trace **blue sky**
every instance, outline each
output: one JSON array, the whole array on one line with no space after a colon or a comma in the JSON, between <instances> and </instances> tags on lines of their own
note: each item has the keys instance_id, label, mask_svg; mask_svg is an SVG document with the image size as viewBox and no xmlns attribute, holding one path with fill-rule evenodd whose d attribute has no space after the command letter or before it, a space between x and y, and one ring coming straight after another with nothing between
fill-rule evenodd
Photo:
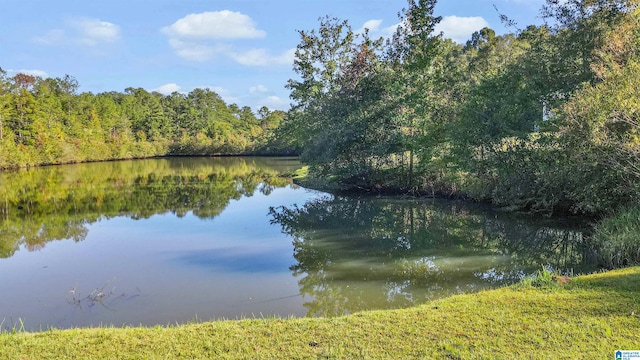
<instances>
[{"instance_id":1,"label":"blue sky","mask_svg":"<svg viewBox=\"0 0 640 360\"><path fill-rule=\"evenodd\" d=\"M37 0L0 0L3 17L0 27L0 66L11 75L21 72L47 77L61 77L69 73L80 82L80 90L93 92L122 91L129 86L169 93L173 91L188 92L197 87L208 87L220 94L226 102L256 108L265 105L272 109L287 109L289 105L288 92L284 87L288 79L296 76L292 71L293 52L299 40L296 30L309 30L317 27L319 17L329 15L348 20L355 30L368 26L374 35L385 35L398 23L397 13L406 5L406 0L281 0L118 0L102 1L80 0L51 1ZM509 31L501 24L494 6L518 22L521 27L542 22L537 15L544 0L440 0L436 8L436 15L445 17L439 28L448 37L462 43L476 30L488 25L500 34Z\"/></svg>"}]
</instances>

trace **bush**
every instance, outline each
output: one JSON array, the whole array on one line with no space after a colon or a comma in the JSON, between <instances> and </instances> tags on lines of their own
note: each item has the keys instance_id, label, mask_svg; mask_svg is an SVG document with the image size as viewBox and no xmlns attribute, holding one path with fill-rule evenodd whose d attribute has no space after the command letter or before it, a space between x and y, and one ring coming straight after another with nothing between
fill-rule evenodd
<instances>
[{"instance_id":1,"label":"bush","mask_svg":"<svg viewBox=\"0 0 640 360\"><path fill-rule=\"evenodd\" d=\"M538 288L547 288L549 289L558 287L558 275L554 271L549 269L545 267L543 267L533 275L529 277L525 277L520 284L523 286L530 286Z\"/></svg>"},{"instance_id":2,"label":"bush","mask_svg":"<svg viewBox=\"0 0 640 360\"><path fill-rule=\"evenodd\" d=\"M596 225L593 237L593 243L600 265L613 269L628 266L640 265L640 207L634 207L625 209L610 217L605 218Z\"/></svg>"}]
</instances>

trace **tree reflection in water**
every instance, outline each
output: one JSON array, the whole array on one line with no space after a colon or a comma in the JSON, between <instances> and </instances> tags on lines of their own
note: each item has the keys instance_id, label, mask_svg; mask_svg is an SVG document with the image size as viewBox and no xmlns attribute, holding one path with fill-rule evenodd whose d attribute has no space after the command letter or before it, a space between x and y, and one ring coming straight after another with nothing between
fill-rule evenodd
<instances>
[{"instance_id":1,"label":"tree reflection in water","mask_svg":"<svg viewBox=\"0 0 640 360\"><path fill-rule=\"evenodd\" d=\"M266 195L278 187L290 185L292 180L280 176L281 172L294 170L298 163L293 161L288 167L286 159L278 162L279 166L275 166L270 158L175 158L169 159L137 160L47 167L0 173L0 258L10 257L23 245L29 250L39 250L52 241L70 239L77 242L84 240L87 235L87 225L105 218L127 216L133 219L142 219L167 212L182 216L190 212L202 219L212 219L221 213L233 199L252 195L257 189Z\"/></svg>"},{"instance_id":2,"label":"tree reflection in water","mask_svg":"<svg viewBox=\"0 0 640 360\"><path fill-rule=\"evenodd\" d=\"M563 272L586 272L594 270L593 260L586 243L586 224L521 216L496 212L485 207L454 201L414 199L329 196L309 202L303 206L271 208L272 223L281 225L282 231L292 238L296 263L289 268L299 278L300 291L309 301L305 303L309 316L335 316L363 310L407 307L434 298L454 293L469 292L513 283L547 265Z\"/></svg>"}]
</instances>

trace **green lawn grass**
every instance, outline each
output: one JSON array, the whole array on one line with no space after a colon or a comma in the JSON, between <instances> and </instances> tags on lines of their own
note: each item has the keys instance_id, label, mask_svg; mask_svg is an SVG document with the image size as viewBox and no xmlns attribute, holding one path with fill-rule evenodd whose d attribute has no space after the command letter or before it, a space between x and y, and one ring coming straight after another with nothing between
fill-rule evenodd
<instances>
[{"instance_id":1,"label":"green lawn grass","mask_svg":"<svg viewBox=\"0 0 640 360\"><path fill-rule=\"evenodd\" d=\"M329 358L352 359L372 358L393 359L413 358L442 359L613 359L615 349L640 349L640 266L615 271L573 278L561 286L549 286L545 282L536 287L526 283L501 289L440 299L418 307L402 310L365 312L338 318L256 319L211 322L172 327L134 328L100 328L44 331L39 333L9 332L0 335L0 359L216 359L233 358L272 359Z\"/></svg>"}]
</instances>

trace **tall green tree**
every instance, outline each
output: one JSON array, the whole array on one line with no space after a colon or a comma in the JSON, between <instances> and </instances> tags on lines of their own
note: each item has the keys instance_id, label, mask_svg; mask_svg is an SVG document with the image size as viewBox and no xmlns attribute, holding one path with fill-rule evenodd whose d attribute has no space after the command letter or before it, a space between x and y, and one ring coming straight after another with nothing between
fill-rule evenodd
<instances>
[{"instance_id":1,"label":"tall green tree","mask_svg":"<svg viewBox=\"0 0 640 360\"><path fill-rule=\"evenodd\" d=\"M445 88L439 86L445 82L443 68L447 66L445 60L456 48L440 34L435 32L435 28L442 18L434 15L435 0L418 1L410 0L407 7L400 14L400 25L388 45L387 55L393 73L390 92L397 95L394 101L397 107L394 123L399 132L401 140L399 151L394 156L399 157L401 169L400 176L404 177L403 187L412 192L416 192L425 178L419 179L418 172L424 173L426 165L433 157L433 153L443 142L443 126L447 116L438 116L438 111L445 108L440 106L447 96ZM422 162L421 170L417 171L416 162Z\"/></svg>"},{"instance_id":2,"label":"tall green tree","mask_svg":"<svg viewBox=\"0 0 640 360\"><path fill-rule=\"evenodd\" d=\"M327 105L330 98L340 88L337 79L351 54L355 35L347 21L341 21L336 18L319 18L319 28L308 31L298 31L301 40L296 49L293 70L300 78L288 80L287 87L291 92L290 97L293 102L285 127L284 136L294 138L301 148L306 148L312 145L315 136L331 125L331 121L339 121L339 119L330 119L323 111L323 107Z\"/></svg>"}]
</instances>

